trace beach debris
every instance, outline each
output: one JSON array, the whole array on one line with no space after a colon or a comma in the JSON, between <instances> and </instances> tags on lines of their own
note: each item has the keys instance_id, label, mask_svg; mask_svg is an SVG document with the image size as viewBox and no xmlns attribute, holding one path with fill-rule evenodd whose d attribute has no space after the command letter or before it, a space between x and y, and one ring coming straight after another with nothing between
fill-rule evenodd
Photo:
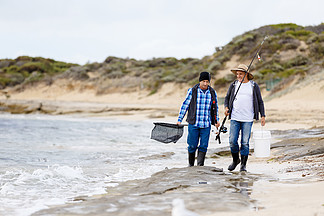
<instances>
[{"instance_id":1,"label":"beach debris","mask_svg":"<svg viewBox=\"0 0 324 216\"><path fill-rule=\"evenodd\" d=\"M198 184L207 184L207 182L205 181L202 181L198 182Z\"/></svg>"}]
</instances>

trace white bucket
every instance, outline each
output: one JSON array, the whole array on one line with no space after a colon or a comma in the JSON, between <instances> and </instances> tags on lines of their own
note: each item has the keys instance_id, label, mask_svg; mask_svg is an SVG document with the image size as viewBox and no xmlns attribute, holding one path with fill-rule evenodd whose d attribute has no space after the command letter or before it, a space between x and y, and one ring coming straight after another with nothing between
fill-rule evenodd
<instances>
[{"instance_id":1,"label":"white bucket","mask_svg":"<svg viewBox=\"0 0 324 216\"><path fill-rule=\"evenodd\" d=\"M260 131L255 131L253 132L254 146L254 153L256 157L269 157L270 155L271 134L270 131L262 130Z\"/></svg>"}]
</instances>

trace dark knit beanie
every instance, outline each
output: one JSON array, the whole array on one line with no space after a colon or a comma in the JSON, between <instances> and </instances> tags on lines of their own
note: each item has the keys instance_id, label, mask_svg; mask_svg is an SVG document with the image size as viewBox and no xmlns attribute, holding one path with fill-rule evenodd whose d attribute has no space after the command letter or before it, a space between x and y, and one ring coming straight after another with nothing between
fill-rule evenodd
<instances>
[{"instance_id":1,"label":"dark knit beanie","mask_svg":"<svg viewBox=\"0 0 324 216\"><path fill-rule=\"evenodd\" d=\"M204 80L208 80L210 83L210 73L208 72L201 72L199 78L199 82L203 81Z\"/></svg>"}]
</instances>

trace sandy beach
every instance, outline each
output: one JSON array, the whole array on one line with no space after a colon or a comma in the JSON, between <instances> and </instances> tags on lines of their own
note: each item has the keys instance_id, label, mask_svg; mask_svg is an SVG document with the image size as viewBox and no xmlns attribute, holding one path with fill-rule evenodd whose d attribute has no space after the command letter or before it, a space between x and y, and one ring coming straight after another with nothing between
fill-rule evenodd
<instances>
[{"instance_id":1,"label":"sandy beach","mask_svg":"<svg viewBox=\"0 0 324 216\"><path fill-rule=\"evenodd\" d=\"M276 151L272 149L270 158L257 158L253 155L249 158L248 165L248 172L271 176L274 180L259 180L254 182L250 198L257 201L256 208L241 211L219 212L215 212L211 214L204 214L207 215L262 215L324 215L324 201L323 197L324 187L324 172L319 173L313 168L318 167L323 170L324 154L304 158L296 160L276 161L270 160L274 157L273 152ZM226 167L231 161L230 159L226 160L222 159L222 167Z\"/></svg>"},{"instance_id":2,"label":"sandy beach","mask_svg":"<svg viewBox=\"0 0 324 216\"><path fill-rule=\"evenodd\" d=\"M324 187L324 183L322 180L321 182L301 183L272 183L270 184L266 182L256 182L253 187L253 194L250 196L257 201L261 207L252 211L230 212L220 212L208 215L225 215L223 216L231 215L235 216L244 215L263 215L267 216L274 215L285 215L289 216L298 215L324 215L323 197Z\"/></svg>"},{"instance_id":3,"label":"sandy beach","mask_svg":"<svg viewBox=\"0 0 324 216\"><path fill-rule=\"evenodd\" d=\"M120 92L99 96L90 90L81 91L76 86L73 91L69 91L64 87L66 83L62 83L49 86L40 86L18 93L10 93L10 99L2 95L1 100L2 105L19 104L25 109L29 109L33 112L39 112L52 109L51 114L73 114L97 117L103 117L119 119L127 119L133 121L147 119L151 119L155 121L176 122L178 111L189 87L185 85L165 84L157 94L149 95L149 91ZM311 155L290 159L279 159L275 153L277 149L272 149L270 158L257 158L252 154L248 162L248 173L266 175L277 180L269 181L264 180L256 181L253 185L250 199L256 200L258 208L240 211L229 211L211 212L203 215L315 215L324 215L324 173L312 168L316 166L323 170L324 158L323 152L316 155ZM280 97L269 99L269 93L264 92L267 121L265 129L272 131L284 131L301 129L305 130L324 127L324 80L314 82L308 81ZM216 166L225 169L232 160L229 156L216 159L207 159L207 165ZM225 97L225 88L218 91L218 97ZM256 122L254 126L255 131L261 128L260 123ZM220 117L223 118L224 107L220 106ZM323 134L316 145L323 145ZM304 168L299 168L304 164ZM275 140L274 142L283 140ZM54 215L62 215L58 213Z\"/></svg>"}]
</instances>

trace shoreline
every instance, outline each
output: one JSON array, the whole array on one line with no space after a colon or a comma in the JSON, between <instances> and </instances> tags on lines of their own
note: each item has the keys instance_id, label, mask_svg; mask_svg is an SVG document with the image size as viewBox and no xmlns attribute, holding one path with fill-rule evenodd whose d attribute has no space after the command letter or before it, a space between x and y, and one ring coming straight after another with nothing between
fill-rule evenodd
<instances>
[{"instance_id":1,"label":"shoreline","mask_svg":"<svg viewBox=\"0 0 324 216\"><path fill-rule=\"evenodd\" d=\"M158 121L163 121L176 122L180 106L177 104L170 105L162 103L160 104L141 104L131 103L127 104L119 103L107 103L103 101L99 102L87 101L70 101L48 100L28 100L0 99L0 111L4 113L19 114L38 114L61 115L76 115L88 117L96 117L117 119L140 120L146 120L150 119ZM301 109L297 106L290 107L283 112L280 110L273 108L273 104L269 103L269 108L266 108L266 124L265 128L269 130L277 130L300 129L300 128L307 129L324 126L324 110L320 109L307 110ZM219 109L220 121L222 121L224 114L224 109L223 105L219 105ZM254 127L260 129L259 121L254 121Z\"/></svg>"}]
</instances>

